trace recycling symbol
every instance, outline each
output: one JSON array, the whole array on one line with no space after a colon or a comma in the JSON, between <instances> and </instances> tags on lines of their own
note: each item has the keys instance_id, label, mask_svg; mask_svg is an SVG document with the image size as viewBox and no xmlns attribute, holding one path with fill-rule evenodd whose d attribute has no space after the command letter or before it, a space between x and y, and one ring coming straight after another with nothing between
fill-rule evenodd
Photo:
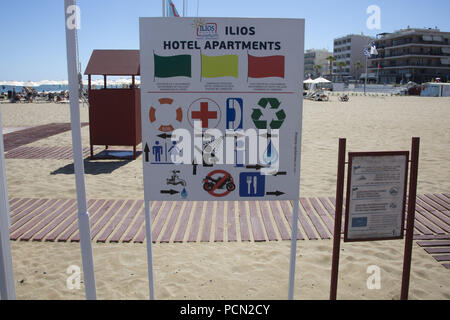
<instances>
[{"instance_id":1,"label":"recycling symbol","mask_svg":"<svg viewBox=\"0 0 450 320\"><path fill-rule=\"evenodd\" d=\"M267 106L270 105L270 110L274 110L279 109L275 114L276 118L271 120L270 125L270 129L279 129L283 124L286 117L284 110L280 108L281 103L278 99L274 98L261 98L258 103L259 108L253 108L253 111L251 117L257 129L267 129L267 120L262 120L264 114L262 110L267 110Z\"/></svg>"}]
</instances>

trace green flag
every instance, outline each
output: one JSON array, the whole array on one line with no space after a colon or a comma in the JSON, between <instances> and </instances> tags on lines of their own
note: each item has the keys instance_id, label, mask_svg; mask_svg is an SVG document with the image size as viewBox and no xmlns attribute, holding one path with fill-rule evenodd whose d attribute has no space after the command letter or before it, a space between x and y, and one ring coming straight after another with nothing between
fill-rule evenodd
<instances>
[{"instance_id":1,"label":"green flag","mask_svg":"<svg viewBox=\"0 0 450 320\"><path fill-rule=\"evenodd\" d=\"M179 76L191 77L191 55L183 55L167 56L165 57L154 54L155 77L162 78L176 77Z\"/></svg>"},{"instance_id":2,"label":"green flag","mask_svg":"<svg viewBox=\"0 0 450 320\"><path fill-rule=\"evenodd\" d=\"M202 78L213 78L230 76L233 77L238 78L239 72L239 59L238 55L207 56L202 54L201 58L202 70Z\"/></svg>"}]
</instances>

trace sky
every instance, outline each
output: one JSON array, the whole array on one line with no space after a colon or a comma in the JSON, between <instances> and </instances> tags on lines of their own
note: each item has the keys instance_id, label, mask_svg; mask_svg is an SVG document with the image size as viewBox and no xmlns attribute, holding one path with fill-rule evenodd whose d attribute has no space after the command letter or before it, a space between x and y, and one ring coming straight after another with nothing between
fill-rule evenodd
<instances>
[{"instance_id":1,"label":"sky","mask_svg":"<svg viewBox=\"0 0 450 320\"><path fill-rule=\"evenodd\" d=\"M323 0L318 1L308 0L187 0L187 17L247 17L270 18L302 18L306 19L305 48L333 49L333 39L353 33L358 34L362 33L373 36L382 32L391 32L408 26L420 28L433 28L437 26L442 31L450 31L450 0ZM0 80L36 81L45 80L67 80L64 4L64 0L2 0L0 14L0 28L2 36L0 47ZM78 35L79 43L80 61L84 70L94 49L139 49L139 17L158 17L162 15L162 0L77 0L81 13L81 28ZM381 20L380 29L369 30L366 22L370 15L365 12L370 5L376 5L380 8ZM172 0L181 15L183 0Z\"/></svg>"}]
</instances>

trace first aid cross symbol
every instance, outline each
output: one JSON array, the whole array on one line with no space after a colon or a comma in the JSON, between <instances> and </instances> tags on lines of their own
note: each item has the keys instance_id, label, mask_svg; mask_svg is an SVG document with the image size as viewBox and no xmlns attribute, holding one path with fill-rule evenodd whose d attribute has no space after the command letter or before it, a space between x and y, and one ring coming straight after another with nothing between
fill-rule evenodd
<instances>
[{"instance_id":1,"label":"first aid cross symbol","mask_svg":"<svg viewBox=\"0 0 450 320\"><path fill-rule=\"evenodd\" d=\"M202 128L209 128L209 120L212 119L217 119L217 111L209 111L208 102L201 102L200 105L200 111L193 111L192 114L192 119L196 119L201 120L202 124Z\"/></svg>"}]
</instances>

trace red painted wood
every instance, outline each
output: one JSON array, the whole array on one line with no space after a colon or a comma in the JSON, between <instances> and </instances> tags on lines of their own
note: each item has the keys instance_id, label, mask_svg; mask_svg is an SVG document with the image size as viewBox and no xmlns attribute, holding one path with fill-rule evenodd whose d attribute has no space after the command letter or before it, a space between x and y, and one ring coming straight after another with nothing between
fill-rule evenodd
<instances>
[{"instance_id":1,"label":"red painted wood","mask_svg":"<svg viewBox=\"0 0 450 320\"><path fill-rule=\"evenodd\" d=\"M160 234L163 227L167 220L169 213L174 205L175 207L175 202L164 202L164 206L160 213L158 217L158 221L152 231L152 240L156 242Z\"/></svg>"},{"instance_id":2,"label":"red painted wood","mask_svg":"<svg viewBox=\"0 0 450 320\"><path fill-rule=\"evenodd\" d=\"M293 209L290 205L290 202L288 201L280 201L280 205L284 215L286 218L289 224L290 228L290 239L292 236L292 225L293 213ZM303 234L302 233L299 227L297 229L297 240L304 240Z\"/></svg>"},{"instance_id":3,"label":"red painted wood","mask_svg":"<svg viewBox=\"0 0 450 320\"><path fill-rule=\"evenodd\" d=\"M250 201L248 202L249 206L250 216L250 221L252 228L253 234L253 238L255 242L259 242L266 241L262 225L261 224L260 219L258 215L258 209L257 211L256 201Z\"/></svg>"},{"instance_id":4,"label":"red painted wood","mask_svg":"<svg viewBox=\"0 0 450 320\"><path fill-rule=\"evenodd\" d=\"M249 230L247 219L247 214L245 204L245 202L239 200L238 204L239 212L238 211L239 217L240 228L241 234L241 241L249 241L251 240Z\"/></svg>"},{"instance_id":5,"label":"red painted wood","mask_svg":"<svg viewBox=\"0 0 450 320\"><path fill-rule=\"evenodd\" d=\"M316 240L318 239L314 231L313 227L311 227L310 223L306 217L305 213L303 210L301 205L299 205L299 219L300 223L305 231L306 234L309 240ZM292 208L292 202L290 202L291 206Z\"/></svg>"},{"instance_id":6,"label":"red painted wood","mask_svg":"<svg viewBox=\"0 0 450 320\"><path fill-rule=\"evenodd\" d=\"M132 200L128 200L120 210L114 217L114 218L111 223L109 223L102 233L97 239L97 242L104 243L114 230L118 227L120 222L122 219L126 214L131 207L134 201Z\"/></svg>"},{"instance_id":7,"label":"red painted wood","mask_svg":"<svg viewBox=\"0 0 450 320\"><path fill-rule=\"evenodd\" d=\"M62 207L62 205L68 200L64 199L59 199L52 207L47 210L49 214L48 214L46 218L36 225L22 236L21 239L23 241L27 241L31 240L34 235L38 232L43 229L50 223L56 219L60 212L58 214L58 209Z\"/></svg>"},{"instance_id":8,"label":"red painted wood","mask_svg":"<svg viewBox=\"0 0 450 320\"><path fill-rule=\"evenodd\" d=\"M74 211L69 213L68 218L63 221L52 233L49 237L47 237L46 241L55 241L59 236L58 242L63 242L67 241L74 232L78 231L78 208L76 205ZM99 200L97 201L93 200L89 200L87 204L88 206L88 211L91 218L99 208L104 202L104 200Z\"/></svg>"},{"instance_id":9,"label":"red painted wood","mask_svg":"<svg viewBox=\"0 0 450 320\"><path fill-rule=\"evenodd\" d=\"M223 242L224 240L224 203L223 201L219 201L217 202L216 215L215 227L214 240L216 242Z\"/></svg>"},{"instance_id":10,"label":"red painted wood","mask_svg":"<svg viewBox=\"0 0 450 320\"><path fill-rule=\"evenodd\" d=\"M108 212L115 202L115 200L108 200L101 208L94 213L90 213L90 222L91 230L92 230L96 223ZM79 242L80 238L78 227L79 226L76 226L76 230L74 230L75 232L71 240L71 242ZM93 237L92 231L91 234L91 241ZM64 237L67 241L66 235L67 237L66 232ZM62 240L63 236L59 239Z\"/></svg>"},{"instance_id":11,"label":"red painted wood","mask_svg":"<svg viewBox=\"0 0 450 320\"><path fill-rule=\"evenodd\" d=\"M30 200L21 204L23 205L21 205L16 208L11 210L11 223L13 223L13 219L20 214L25 210L40 200L38 199L28 199ZM20 215L18 219L23 216L24 215Z\"/></svg>"},{"instance_id":12,"label":"red painted wood","mask_svg":"<svg viewBox=\"0 0 450 320\"><path fill-rule=\"evenodd\" d=\"M11 206L10 207L10 216L12 217L18 213L17 210L19 209L23 206L27 204L27 202L32 201L34 202L38 200L36 199L24 198L19 200ZM19 212L21 212L20 210Z\"/></svg>"},{"instance_id":13,"label":"red painted wood","mask_svg":"<svg viewBox=\"0 0 450 320\"><path fill-rule=\"evenodd\" d=\"M10 240L17 240L20 236L34 227L34 226L45 218L49 212L48 208L49 209L53 208L57 201L57 199L51 199L44 204L36 210L22 219L13 226L10 230Z\"/></svg>"},{"instance_id":14,"label":"red painted wood","mask_svg":"<svg viewBox=\"0 0 450 320\"><path fill-rule=\"evenodd\" d=\"M174 242L183 242L188 223L191 214L192 206L193 202L187 202L187 203L180 220L179 226L174 239Z\"/></svg>"},{"instance_id":15,"label":"red painted wood","mask_svg":"<svg viewBox=\"0 0 450 320\"><path fill-rule=\"evenodd\" d=\"M433 222L438 225L443 229L448 232L450 232L450 218L443 214L443 211L439 211L427 205L423 202L419 200L417 201L420 201L416 204L419 206L419 209L423 208L424 209L431 214L430 217Z\"/></svg>"},{"instance_id":16,"label":"red painted wood","mask_svg":"<svg viewBox=\"0 0 450 320\"><path fill-rule=\"evenodd\" d=\"M59 234L59 232L52 231L62 222L71 215L75 214L77 208L76 201L72 199L68 200L55 214L59 216L54 220L37 234L33 237L33 241L42 241L46 236L46 241L54 241ZM50 232L53 232L48 235L46 235Z\"/></svg>"},{"instance_id":17,"label":"red painted wood","mask_svg":"<svg viewBox=\"0 0 450 320\"><path fill-rule=\"evenodd\" d=\"M203 242L210 242L211 229L213 212L214 212L214 202L209 200L206 204L205 216L203 225L203 229L200 241Z\"/></svg>"},{"instance_id":18,"label":"red painted wood","mask_svg":"<svg viewBox=\"0 0 450 320\"><path fill-rule=\"evenodd\" d=\"M117 200L117 201L114 205L102 218L91 230L91 238L94 239L101 230L109 223L110 223L113 218L117 213L119 209L123 205L124 201L125 200Z\"/></svg>"},{"instance_id":19,"label":"red painted wood","mask_svg":"<svg viewBox=\"0 0 450 320\"><path fill-rule=\"evenodd\" d=\"M279 209L277 205L278 201L269 201L265 203L267 204L266 205L270 206L272 213L272 215L280 233L281 239L284 240L290 240L291 237L290 234L285 226L284 221L285 218L280 213Z\"/></svg>"},{"instance_id":20,"label":"red painted wood","mask_svg":"<svg viewBox=\"0 0 450 320\"><path fill-rule=\"evenodd\" d=\"M439 234L444 233L449 233L450 231L450 225L447 224L441 220L437 218L429 212L423 209L418 205L416 205L416 216L420 215L428 220L440 228L440 230L433 226L433 229L426 225L428 227L435 232Z\"/></svg>"},{"instance_id":21,"label":"red painted wood","mask_svg":"<svg viewBox=\"0 0 450 320\"><path fill-rule=\"evenodd\" d=\"M450 204L448 207L447 204L445 202L436 197L432 194L426 194L424 195L418 195L418 196L421 200L425 202L436 210L437 210L441 211L450 209Z\"/></svg>"},{"instance_id":22,"label":"red painted wood","mask_svg":"<svg viewBox=\"0 0 450 320\"><path fill-rule=\"evenodd\" d=\"M314 209L322 220L323 222L326 226L331 236L333 234L334 230L334 222L327 213L323 210L318 201L316 198L309 198L309 201Z\"/></svg>"},{"instance_id":23,"label":"red painted wood","mask_svg":"<svg viewBox=\"0 0 450 320\"><path fill-rule=\"evenodd\" d=\"M31 217L34 217L34 213L33 215L32 212L41 206L49 200L50 199L40 199L37 201L31 206L26 209L25 209L19 214L18 214L11 218L11 226L10 230L15 231L18 225L20 227L23 223L23 221L27 221L31 218L27 217L25 217L31 213Z\"/></svg>"},{"instance_id":24,"label":"red painted wood","mask_svg":"<svg viewBox=\"0 0 450 320\"><path fill-rule=\"evenodd\" d=\"M236 223L235 212L236 210L234 201L231 201L227 203L228 207L227 218L227 234L228 240L229 242L233 242L237 241Z\"/></svg>"},{"instance_id":25,"label":"red painted wood","mask_svg":"<svg viewBox=\"0 0 450 320\"><path fill-rule=\"evenodd\" d=\"M196 242L197 240L200 223L201 218L204 204L203 202L197 201L196 206L193 213L193 220L192 220L190 232L188 238L187 242Z\"/></svg>"},{"instance_id":26,"label":"red painted wood","mask_svg":"<svg viewBox=\"0 0 450 320\"><path fill-rule=\"evenodd\" d=\"M433 256L438 262L447 261L445 262L450 261L450 255L433 255Z\"/></svg>"},{"instance_id":27,"label":"red painted wood","mask_svg":"<svg viewBox=\"0 0 450 320\"><path fill-rule=\"evenodd\" d=\"M265 201L259 201L259 205L262 219L267 235L269 241L277 241L278 239L277 235L273 226L270 218L270 214L269 210L267 206L267 202ZM250 209L251 207L253 202L250 203ZM255 208L256 210L256 206L255 204Z\"/></svg>"},{"instance_id":28,"label":"red painted wood","mask_svg":"<svg viewBox=\"0 0 450 320\"><path fill-rule=\"evenodd\" d=\"M422 247L435 247L450 246L450 241L440 240L437 240L433 241L418 241L417 244Z\"/></svg>"},{"instance_id":29,"label":"red painted wood","mask_svg":"<svg viewBox=\"0 0 450 320\"><path fill-rule=\"evenodd\" d=\"M134 230L133 232L130 228L130 235L134 238L133 243L143 243L146 237L145 214L145 206L142 216L141 215L133 226ZM150 213L150 217L152 229L152 243L155 243L157 239L154 236L154 229L153 225L156 218L163 203L164 202L158 201L152 201L151 204Z\"/></svg>"},{"instance_id":30,"label":"red painted wood","mask_svg":"<svg viewBox=\"0 0 450 320\"><path fill-rule=\"evenodd\" d=\"M140 209L141 209L144 202L143 200L138 200L134 205L130 211L129 210L128 214L123 221L118 227L114 234L110 237L110 242L119 242L119 241L122 236L126 231L130 225L139 210Z\"/></svg>"},{"instance_id":31,"label":"red painted wood","mask_svg":"<svg viewBox=\"0 0 450 320\"><path fill-rule=\"evenodd\" d=\"M448 235L418 235L413 238L416 240L426 240L441 239L450 240L450 234L446 234Z\"/></svg>"},{"instance_id":32,"label":"red painted wood","mask_svg":"<svg viewBox=\"0 0 450 320\"><path fill-rule=\"evenodd\" d=\"M315 215L313 210L308 202L306 198L300 198L300 201L301 205L312 222L315 228L319 235L322 239L330 239L331 234L331 230L329 234L327 231L322 225L318 217Z\"/></svg>"},{"instance_id":33,"label":"red painted wood","mask_svg":"<svg viewBox=\"0 0 450 320\"><path fill-rule=\"evenodd\" d=\"M181 209L183 204L183 202L179 201L180 202L175 202L175 208L174 208L171 216L167 226L164 233L163 234L160 241L162 243L167 243L169 242L174 230L177 220L181 213Z\"/></svg>"},{"instance_id":34,"label":"red painted wood","mask_svg":"<svg viewBox=\"0 0 450 320\"><path fill-rule=\"evenodd\" d=\"M431 248L425 247L424 249L427 253L431 254L435 254L450 253L450 245L449 247L445 247Z\"/></svg>"},{"instance_id":35,"label":"red painted wood","mask_svg":"<svg viewBox=\"0 0 450 320\"><path fill-rule=\"evenodd\" d=\"M416 210L415 220L419 221L421 223L433 232L437 234L441 234L445 233L442 229L434 225L429 221L428 217L425 217L420 211ZM416 208L417 210L417 207Z\"/></svg>"}]
</instances>

